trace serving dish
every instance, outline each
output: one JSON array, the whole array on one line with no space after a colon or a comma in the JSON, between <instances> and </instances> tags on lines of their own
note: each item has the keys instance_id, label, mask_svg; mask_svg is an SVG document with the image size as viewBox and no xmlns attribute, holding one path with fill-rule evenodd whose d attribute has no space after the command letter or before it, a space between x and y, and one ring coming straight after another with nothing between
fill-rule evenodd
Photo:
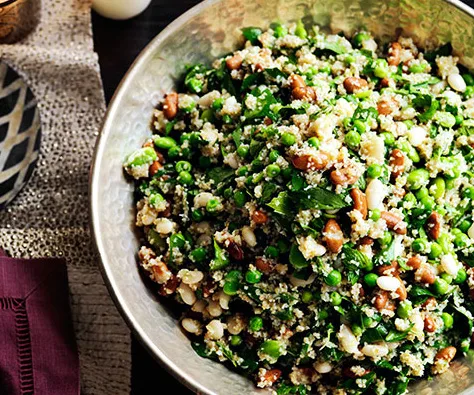
<instances>
[{"instance_id":1,"label":"serving dish","mask_svg":"<svg viewBox=\"0 0 474 395\"><path fill-rule=\"evenodd\" d=\"M296 1L278 3L222 0L210 0L199 5L173 23L155 39L136 61L120 86L111 105L97 146L91 181L91 204L93 229L103 266L103 271L113 296L131 327L150 350L170 371L179 377L193 390L205 393L259 393L250 382L220 366L195 355L188 341L165 306L156 303L156 298L146 286L136 269L137 238L133 230L132 185L128 184L121 171L121 163L132 147L137 147L149 133L150 114L160 97L173 86L173 82L178 80L186 64L206 61L234 49L240 26L266 26L277 19L286 22L301 19L314 22L333 31L350 32L359 27L364 26L382 40L392 37L402 30L404 35L413 37L419 43L434 47L450 41L466 66L472 66L473 62L471 21L474 13L460 2L440 1L422 4L412 1L386 3L379 1L340 2ZM471 362L466 358L439 379L421 383L411 391L418 392L425 386L427 393L460 393L472 385Z\"/></svg>"}]
</instances>

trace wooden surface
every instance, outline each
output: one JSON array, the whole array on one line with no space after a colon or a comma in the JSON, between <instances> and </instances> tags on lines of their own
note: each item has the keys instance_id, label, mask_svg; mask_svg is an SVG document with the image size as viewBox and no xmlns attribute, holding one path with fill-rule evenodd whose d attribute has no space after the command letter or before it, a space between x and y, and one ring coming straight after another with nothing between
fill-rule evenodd
<instances>
[{"instance_id":1,"label":"wooden surface","mask_svg":"<svg viewBox=\"0 0 474 395\"><path fill-rule=\"evenodd\" d=\"M153 38L165 27L184 12L199 2L198 0L153 0L147 10L140 15L128 21L112 21L93 13L92 19L95 49L98 54L106 100L109 101L123 76L139 53L147 44ZM192 394L155 362L139 343L133 338L132 347L132 395L162 394L170 392L163 390L172 388L175 395L187 395ZM467 4L474 6L474 0L465 0Z\"/></svg>"}]
</instances>

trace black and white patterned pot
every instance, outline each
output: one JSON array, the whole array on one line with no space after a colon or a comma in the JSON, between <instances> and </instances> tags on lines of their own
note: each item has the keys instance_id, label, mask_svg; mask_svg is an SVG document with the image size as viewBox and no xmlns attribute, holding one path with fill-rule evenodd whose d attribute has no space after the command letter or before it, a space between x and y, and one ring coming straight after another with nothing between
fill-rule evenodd
<instances>
[{"instance_id":1,"label":"black and white patterned pot","mask_svg":"<svg viewBox=\"0 0 474 395\"><path fill-rule=\"evenodd\" d=\"M39 111L35 97L23 79L9 66L3 62L0 62L0 209L4 208L18 193L28 181L32 174L38 158L41 138L41 128Z\"/></svg>"}]
</instances>

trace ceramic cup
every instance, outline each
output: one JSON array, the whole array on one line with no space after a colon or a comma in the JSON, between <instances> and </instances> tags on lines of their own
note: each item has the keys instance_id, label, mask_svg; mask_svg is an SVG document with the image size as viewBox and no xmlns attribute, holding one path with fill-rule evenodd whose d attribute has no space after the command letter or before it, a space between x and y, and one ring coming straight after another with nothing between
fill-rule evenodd
<instances>
[{"instance_id":1,"label":"ceramic cup","mask_svg":"<svg viewBox=\"0 0 474 395\"><path fill-rule=\"evenodd\" d=\"M147 8L151 1L152 0L134 0L132 1L128 0L93 0L93 4L92 6L95 11L104 17L119 20L123 20L131 18L139 14Z\"/></svg>"}]
</instances>

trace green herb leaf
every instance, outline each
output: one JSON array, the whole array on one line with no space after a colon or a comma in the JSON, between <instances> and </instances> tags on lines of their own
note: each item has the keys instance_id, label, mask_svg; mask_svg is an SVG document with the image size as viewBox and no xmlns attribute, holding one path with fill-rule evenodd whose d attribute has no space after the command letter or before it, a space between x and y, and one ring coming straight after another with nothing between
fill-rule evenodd
<instances>
[{"instance_id":1,"label":"green herb leaf","mask_svg":"<svg viewBox=\"0 0 474 395\"><path fill-rule=\"evenodd\" d=\"M212 271L216 270L220 270L229 265L230 261L228 257L226 252L222 249L220 247L216 241L214 238L214 243L215 257L210 263L209 269Z\"/></svg>"},{"instance_id":2,"label":"green herb leaf","mask_svg":"<svg viewBox=\"0 0 474 395\"><path fill-rule=\"evenodd\" d=\"M399 342L405 339L413 326L413 324L411 324L409 328L407 330L400 332L401 331L391 330L389 332L385 339L386 342Z\"/></svg>"},{"instance_id":3,"label":"green herb leaf","mask_svg":"<svg viewBox=\"0 0 474 395\"><path fill-rule=\"evenodd\" d=\"M279 193L277 197L273 198L267 205L269 207L273 209L275 213L282 214L280 215L287 216L291 216L293 211L292 208L292 202L289 196L288 192L283 191Z\"/></svg>"},{"instance_id":4,"label":"green herb leaf","mask_svg":"<svg viewBox=\"0 0 474 395\"><path fill-rule=\"evenodd\" d=\"M223 167L216 167L211 169L207 172L207 176L214 181L214 182L216 186L233 176L235 172L235 170L231 168Z\"/></svg>"},{"instance_id":5,"label":"green herb leaf","mask_svg":"<svg viewBox=\"0 0 474 395\"><path fill-rule=\"evenodd\" d=\"M410 296L415 297L424 297L422 296L430 297L434 297L435 295L428 289L424 287L416 285L413 285L409 292Z\"/></svg>"},{"instance_id":6,"label":"green herb leaf","mask_svg":"<svg viewBox=\"0 0 474 395\"><path fill-rule=\"evenodd\" d=\"M361 269L367 270L373 267L371 260L363 253L353 248L348 244L343 245L343 255L344 253L343 262L344 266L350 270L355 271Z\"/></svg>"},{"instance_id":7,"label":"green herb leaf","mask_svg":"<svg viewBox=\"0 0 474 395\"><path fill-rule=\"evenodd\" d=\"M304 257L296 244L292 244L290 251L289 258L290 263L297 269L301 269L306 267L310 264L309 263Z\"/></svg>"},{"instance_id":8,"label":"green herb leaf","mask_svg":"<svg viewBox=\"0 0 474 395\"><path fill-rule=\"evenodd\" d=\"M241 144L241 141L242 131L240 127L237 127L232 133L232 137L235 144L237 148L239 148Z\"/></svg>"},{"instance_id":9,"label":"green herb leaf","mask_svg":"<svg viewBox=\"0 0 474 395\"><path fill-rule=\"evenodd\" d=\"M246 40L251 41L252 45L256 45L259 43L258 39L261 34L262 34L262 30L260 28L256 27L246 27L242 29L242 33Z\"/></svg>"},{"instance_id":10,"label":"green herb leaf","mask_svg":"<svg viewBox=\"0 0 474 395\"><path fill-rule=\"evenodd\" d=\"M211 359L216 359L216 357L214 353L208 349L204 343L202 342L191 342L191 345L194 351L201 357Z\"/></svg>"},{"instance_id":11,"label":"green herb leaf","mask_svg":"<svg viewBox=\"0 0 474 395\"><path fill-rule=\"evenodd\" d=\"M349 204L345 202L342 196L335 193L331 191L318 187L312 187L314 188L307 189L303 191L292 193L293 200L303 209L317 209L328 210L344 208L349 206Z\"/></svg>"}]
</instances>

